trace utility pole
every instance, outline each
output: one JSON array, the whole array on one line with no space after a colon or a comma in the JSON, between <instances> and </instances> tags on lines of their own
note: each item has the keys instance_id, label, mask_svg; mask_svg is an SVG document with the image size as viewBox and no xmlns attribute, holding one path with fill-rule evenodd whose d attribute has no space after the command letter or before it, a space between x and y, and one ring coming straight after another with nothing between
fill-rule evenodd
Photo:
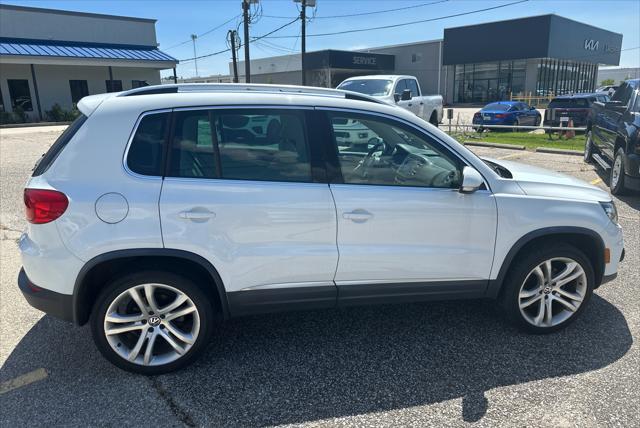
<instances>
[{"instance_id":1,"label":"utility pole","mask_svg":"<svg viewBox=\"0 0 640 428\"><path fill-rule=\"evenodd\" d=\"M306 68L305 64L306 48L306 6L315 7L316 5L316 0L294 0L295 3L301 3L300 17L301 23L301 53L302 85L305 86L306 84Z\"/></svg>"},{"instance_id":2,"label":"utility pole","mask_svg":"<svg viewBox=\"0 0 640 428\"><path fill-rule=\"evenodd\" d=\"M199 76L197 63L196 44L197 35L195 34L191 34L191 37L193 44L194 59L195 65L195 72L197 78Z\"/></svg>"},{"instance_id":3,"label":"utility pole","mask_svg":"<svg viewBox=\"0 0 640 428\"><path fill-rule=\"evenodd\" d=\"M228 35L229 35L232 54L233 70L233 83L237 83L239 82L238 75L237 60L236 53L236 47L235 43L236 31L234 30L229 30Z\"/></svg>"},{"instance_id":4,"label":"utility pole","mask_svg":"<svg viewBox=\"0 0 640 428\"><path fill-rule=\"evenodd\" d=\"M306 43L306 4L307 0L301 0L301 9L300 16L302 28L301 26L301 63L302 81L302 85L306 87L306 70L305 65Z\"/></svg>"},{"instance_id":5,"label":"utility pole","mask_svg":"<svg viewBox=\"0 0 640 428\"><path fill-rule=\"evenodd\" d=\"M250 4L251 0L243 0L242 5L243 11L244 33L244 43L245 77L245 82L250 84L250 65L249 42L249 12Z\"/></svg>"}]
</instances>

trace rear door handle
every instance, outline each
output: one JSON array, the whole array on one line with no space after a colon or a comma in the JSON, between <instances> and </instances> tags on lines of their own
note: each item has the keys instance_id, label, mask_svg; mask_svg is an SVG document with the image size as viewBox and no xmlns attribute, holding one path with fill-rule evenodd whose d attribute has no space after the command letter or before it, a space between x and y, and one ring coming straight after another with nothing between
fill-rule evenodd
<instances>
[{"instance_id":1,"label":"rear door handle","mask_svg":"<svg viewBox=\"0 0 640 428\"><path fill-rule=\"evenodd\" d=\"M195 208L187 211L181 211L178 216L183 219L198 221L205 221L211 218L215 218L215 213L210 211L206 209L199 208Z\"/></svg>"},{"instance_id":2,"label":"rear door handle","mask_svg":"<svg viewBox=\"0 0 640 428\"><path fill-rule=\"evenodd\" d=\"M357 209L351 212L347 212L343 213L343 218L348 220L352 220L353 222L360 223L365 222L373 217L373 214L365 210L361 209Z\"/></svg>"}]
</instances>

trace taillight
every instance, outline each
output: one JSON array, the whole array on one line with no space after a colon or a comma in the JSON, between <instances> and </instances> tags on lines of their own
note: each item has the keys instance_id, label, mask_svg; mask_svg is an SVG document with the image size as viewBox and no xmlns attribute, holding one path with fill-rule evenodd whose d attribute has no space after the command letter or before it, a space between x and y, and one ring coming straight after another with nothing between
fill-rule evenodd
<instances>
[{"instance_id":1,"label":"taillight","mask_svg":"<svg viewBox=\"0 0 640 428\"><path fill-rule=\"evenodd\" d=\"M495 118L504 118L507 116L504 114L495 114Z\"/></svg>"},{"instance_id":2,"label":"taillight","mask_svg":"<svg viewBox=\"0 0 640 428\"><path fill-rule=\"evenodd\" d=\"M68 206L68 200L65 194L54 190L34 189L24 189L24 195L25 213L27 221L34 224L44 224L56 220L64 213Z\"/></svg>"}]
</instances>

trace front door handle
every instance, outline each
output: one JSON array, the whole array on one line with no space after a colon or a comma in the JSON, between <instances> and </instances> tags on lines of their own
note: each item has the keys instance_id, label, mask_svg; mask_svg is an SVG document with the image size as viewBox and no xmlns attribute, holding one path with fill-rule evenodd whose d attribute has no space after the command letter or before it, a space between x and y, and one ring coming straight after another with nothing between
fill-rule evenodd
<instances>
[{"instance_id":1,"label":"front door handle","mask_svg":"<svg viewBox=\"0 0 640 428\"><path fill-rule=\"evenodd\" d=\"M365 210L361 209L357 209L351 212L347 212L343 213L343 218L348 220L352 220L353 222L360 223L365 222L373 217L373 214Z\"/></svg>"},{"instance_id":2,"label":"front door handle","mask_svg":"<svg viewBox=\"0 0 640 428\"><path fill-rule=\"evenodd\" d=\"M210 211L205 208L196 208L186 211L182 211L178 214L180 218L185 219L196 221L206 221L211 218L215 218L215 213Z\"/></svg>"}]
</instances>

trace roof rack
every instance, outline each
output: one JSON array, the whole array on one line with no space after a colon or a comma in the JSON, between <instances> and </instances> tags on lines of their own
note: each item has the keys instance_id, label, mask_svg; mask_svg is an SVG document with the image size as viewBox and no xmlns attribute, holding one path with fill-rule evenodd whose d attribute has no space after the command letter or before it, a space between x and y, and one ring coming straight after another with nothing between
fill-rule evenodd
<instances>
[{"instance_id":1,"label":"roof rack","mask_svg":"<svg viewBox=\"0 0 640 428\"><path fill-rule=\"evenodd\" d=\"M292 95L304 95L323 96L341 98L385 104L385 102L370 96L354 92L335 89L303 86L285 85L257 84L248 84L206 83L204 84L196 83L190 84L173 84L148 86L134 89L122 92L117 96L130 96L160 94L179 93L248 92L271 93L282 93Z\"/></svg>"}]
</instances>

